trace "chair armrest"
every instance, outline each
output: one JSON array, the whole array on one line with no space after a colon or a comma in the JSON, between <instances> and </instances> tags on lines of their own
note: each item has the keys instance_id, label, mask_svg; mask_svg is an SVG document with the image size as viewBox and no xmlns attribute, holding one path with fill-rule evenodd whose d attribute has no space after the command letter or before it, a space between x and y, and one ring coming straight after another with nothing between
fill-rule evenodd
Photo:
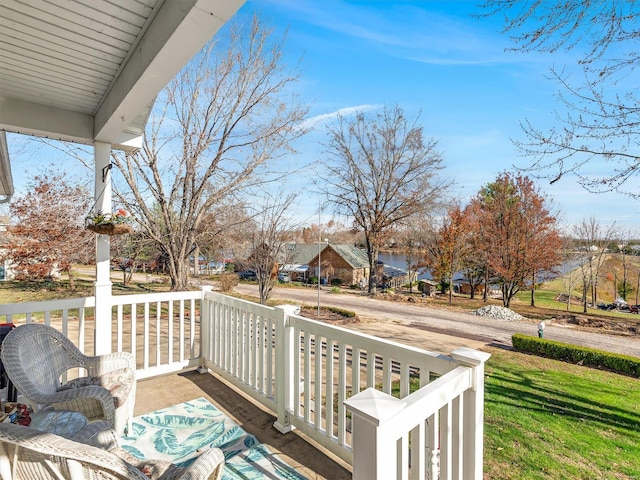
<instances>
[{"instance_id":1,"label":"chair armrest","mask_svg":"<svg viewBox=\"0 0 640 480\"><path fill-rule=\"evenodd\" d=\"M117 370L125 368L130 368L135 372L136 368L135 359L131 353L127 352L115 352L108 354L102 355L95 357L87 357L85 361L85 367L87 369L90 376L97 376Z\"/></svg>"},{"instance_id":2,"label":"chair armrest","mask_svg":"<svg viewBox=\"0 0 640 480\"><path fill-rule=\"evenodd\" d=\"M77 410L89 417L86 405L83 409L83 403L86 404L86 400L98 401L99 402L106 420L111 426L115 426L115 409L112 395L106 388L96 385L92 385L84 387L58 391L54 393L39 395L35 398L29 398L37 404L46 404L54 407L59 404L67 404L62 406L63 409Z\"/></svg>"},{"instance_id":3,"label":"chair armrest","mask_svg":"<svg viewBox=\"0 0 640 480\"><path fill-rule=\"evenodd\" d=\"M220 480L222 477L224 466L224 453L218 448L210 448L200 455L184 472L177 480L190 480L199 479Z\"/></svg>"}]
</instances>

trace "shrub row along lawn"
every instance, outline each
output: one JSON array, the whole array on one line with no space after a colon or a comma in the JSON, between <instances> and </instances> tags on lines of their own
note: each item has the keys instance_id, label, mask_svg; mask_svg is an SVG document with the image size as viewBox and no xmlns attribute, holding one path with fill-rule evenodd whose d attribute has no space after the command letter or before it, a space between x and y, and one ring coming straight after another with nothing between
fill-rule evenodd
<instances>
[{"instance_id":1,"label":"shrub row along lawn","mask_svg":"<svg viewBox=\"0 0 640 480\"><path fill-rule=\"evenodd\" d=\"M520 353L490 348L492 356L486 366L485 389L485 479L585 479L640 479L640 380L625 376Z\"/></svg>"}]
</instances>

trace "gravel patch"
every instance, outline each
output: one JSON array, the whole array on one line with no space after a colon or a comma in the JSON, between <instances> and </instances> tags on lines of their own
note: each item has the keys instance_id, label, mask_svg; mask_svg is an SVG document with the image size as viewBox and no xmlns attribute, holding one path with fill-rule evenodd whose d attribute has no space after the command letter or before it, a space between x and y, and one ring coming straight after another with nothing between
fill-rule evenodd
<instances>
[{"instance_id":1,"label":"gravel patch","mask_svg":"<svg viewBox=\"0 0 640 480\"><path fill-rule=\"evenodd\" d=\"M498 306L492 305L488 305L471 312L472 314L484 317L498 319L500 320L513 321L523 320L525 317L505 307Z\"/></svg>"}]
</instances>

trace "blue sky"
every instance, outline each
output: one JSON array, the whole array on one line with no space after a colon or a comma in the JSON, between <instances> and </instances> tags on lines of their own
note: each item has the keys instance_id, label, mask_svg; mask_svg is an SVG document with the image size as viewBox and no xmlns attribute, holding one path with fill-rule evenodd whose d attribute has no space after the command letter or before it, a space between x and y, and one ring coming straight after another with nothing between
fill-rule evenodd
<instances>
[{"instance_id":1,"label":"blue sky","mask_svg":"<svg viewBox=\"0 0 640 480\"><path fill-rule=\"evenodd\" d=\"M504 52L509 40L500 33L498 18L475 18L470 15L477 11L475 0L420 1L248 0L237 14L239 20L250 20L255 12L279 35L287 34L285 61L292 66L301 61L298 90L303 101L309 104L313 132L297 145L300 155L294 163L300 165L322 160L322 142L326 139L324 127L333 120L338 112L375 111L386 105L399 105L411 119L419 114L426 136L436 138L446 166L443 175L456 181L452 193L466 201L501 172L528 165L528 159L521 156L511 139L525 139L519 125L526 117L539 127L553 125L553 110L562 107L555 102L556 85L547 79L549 68L573 60L565 53L549 56ZM571 225L593 215L604 225L615 223L637 230L640 216L640 203L617 194L597 195L586 192L570 176L550 186L543 179L537 184L560 211L563 225ZM17 196L24 192L26 179L34 173L33 164L47 165L51 157L66 174L85 177L91 190L90 173L71 159L62 159L59 153L17 135L11 135L10 145ZM298 213L312 223L316 222L319 198L306 194L299 197ZM299 184L293 178L290 187L302 189L309 186L309 175L298 176Z\"/></svg>"},{"instance_id":2,"label":"blue sky","mask_svg":"<svg viewBox=\"0 0 640 480\"><path fill-rule=\"evenodd\" d=\"M539 128L553 124L554 110L562 107L555 100L556 85L547 79L549 68L573 60L566 52L548 56L505 52L509 39L501 33L498 18L473 18L477 2L472 0L424 1L248 0L238 15L249 17L256 11L278 34L287 31L287 62L302 60L300 94L311 106L311 116L318 119L314 131L299 148L303 159L310 161L317 160L322 153L317 143L323 141L323 127L339 111L373 111L384 105L399 104L410 117L420 114L426 136L438 139L446 167L444 174L457 182L453 192L466 200L503 171L512 169L514 165L525 167L530 160L521 156L511 139L525 139L519 123L527 117ZM550 186L543 179L538 184L560 210L563 224L570 225L594 215L604 226L612 223L637 228L640 211L640 203L618 194L599 195L587 193L571 176ZM316 201L310 201L309 210L318 209Z\"/></svg>"}]
</instances>

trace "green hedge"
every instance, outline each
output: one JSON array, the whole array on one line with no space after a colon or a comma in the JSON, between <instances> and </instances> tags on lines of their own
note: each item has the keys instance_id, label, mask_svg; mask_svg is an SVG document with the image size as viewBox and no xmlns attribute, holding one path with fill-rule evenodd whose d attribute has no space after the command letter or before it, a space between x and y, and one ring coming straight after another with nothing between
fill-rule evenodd
<instances>
[{"instance_id":1,"label":"green hedge","mask_svg":"<svg viewBox=\"0 0 640 480\"><path fill-rule=\"evenodd\" d=\"M352 311L347 310L336 307L323 307L328 310L343 316L343 317L348 318L352 318L356 316L356 313Z\"/></svg>"},{"instance_id":2,"label":"green hedge","mask_svg":"<svg viewBox=\"0 0 640 480\"><path fill-rule=\"evenodd\" d=\"M581 346L568 344L551 340L519 334L513 334L512 339L513 346L516 350L570 363L607 370L622 374L640 378L640 358L598 350Z\"/></svg>"}]
</instances>

